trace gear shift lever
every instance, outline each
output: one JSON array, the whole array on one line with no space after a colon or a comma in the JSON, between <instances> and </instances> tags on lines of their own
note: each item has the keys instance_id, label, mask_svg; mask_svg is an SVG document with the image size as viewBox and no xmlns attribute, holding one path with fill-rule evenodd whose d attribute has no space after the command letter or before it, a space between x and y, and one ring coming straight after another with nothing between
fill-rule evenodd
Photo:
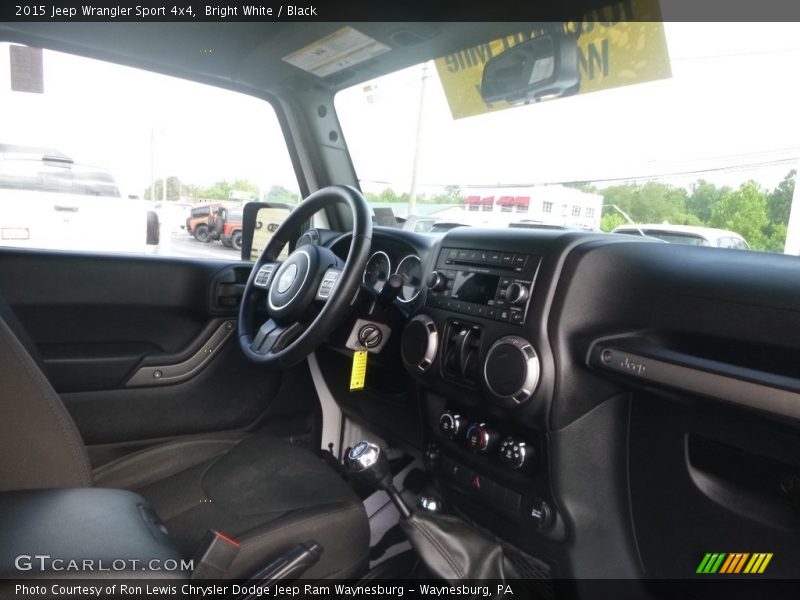
<instances>
[{"instance_id":1,"label":"gear shift lever","mask_svg":"<svg viewBox=\"0 0 800 600\"><path fill-rule=\"evenodd\" d=\"M392 476L389 462L383 450L377 445L363 440L349 450L345 459L345 464L351 474L366 484L385 491L404 519L411 517L411 511L392 483Z\"/></svg>"}]
</instances>

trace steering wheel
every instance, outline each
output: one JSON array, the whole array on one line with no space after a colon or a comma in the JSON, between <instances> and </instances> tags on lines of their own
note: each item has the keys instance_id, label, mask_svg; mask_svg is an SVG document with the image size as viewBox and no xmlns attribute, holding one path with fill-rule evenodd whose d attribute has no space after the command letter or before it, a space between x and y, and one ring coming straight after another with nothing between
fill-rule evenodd
<instances>
[{"instance_id":1,"label":"steering wheel","mask_svg":"<svg viewBox=\"0 0 800 600\"><path fill-rule=\"evenodd\" d=\"M239 310L238 329L239 344L246 357L254 362L284 368L297 364L315 350L342 320L355 302L371 247L372 225L370 210L362 194L351 186L330 186L313 193L296 207L275 231L256 262L246 284ZM347 258L343 263L330 249L316 245L304 245L296 249L282 263L276 259L292 235L319 210L339 202L349 206L353 221L352 238ZM256 322L257 309L265 304L268 317L263 323Z\"/></svg>"}]
</instances>

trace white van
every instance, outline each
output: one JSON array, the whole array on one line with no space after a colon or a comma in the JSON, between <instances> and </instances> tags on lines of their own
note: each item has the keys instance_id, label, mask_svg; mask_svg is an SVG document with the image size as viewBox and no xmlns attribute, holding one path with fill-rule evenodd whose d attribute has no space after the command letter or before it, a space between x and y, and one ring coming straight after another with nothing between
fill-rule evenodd
<instances>
[{"instance_id":1,"label":"white van","mask_svg":"<svg viewBox=\"0 0 800 600\"><path fill-rule=\"evenodd\" d=\"M746 250L750 249L749 245L741 235L732 231L707 227L664 224L644 224L640 225L626 225L615 228L611 233L652 237L671 243L706 246Z\"/></svg>"},{"instance_id":2,"label":"white van","mask_svg":"<svg viewBox=\"0 0 800 600\"><path fill-rule=\"evenodd\" d=\"M5 246L112 252L152 252L159 242L159 220L148 201L123 197L111 173L104 169L75 163L71 158L56 150L0 144L0 246Z\"/></svg>"}]
</instances>

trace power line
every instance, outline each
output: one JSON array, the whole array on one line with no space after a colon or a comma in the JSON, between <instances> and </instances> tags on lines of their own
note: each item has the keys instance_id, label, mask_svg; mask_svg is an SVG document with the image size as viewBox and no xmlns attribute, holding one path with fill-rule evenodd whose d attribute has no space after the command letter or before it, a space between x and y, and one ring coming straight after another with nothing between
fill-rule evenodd
<instances>
[{"instance_id":1,"label":"power line","mask_svg":"<svg viewBox=\"0 0 800 600\"><path fill-rule=\"evenodd\" d=\"M742 164L691 170L676 171L651 174L610 178L565 180L561 181L541 181L518 183L472 184L455 184L463 188L486 189L520 188L553 185L582 184L621 182L650 181L665 178L719 172L728 172L745 171L760 167L778 166L786 164L797 164L798 157L788 158ZM383 180L359 179L364 183L369 183L392 186L396 183ZM443 188L454 184L450 183L426 183L421 185L428 187L439 187Z\"/></svg>"}]
</instances>

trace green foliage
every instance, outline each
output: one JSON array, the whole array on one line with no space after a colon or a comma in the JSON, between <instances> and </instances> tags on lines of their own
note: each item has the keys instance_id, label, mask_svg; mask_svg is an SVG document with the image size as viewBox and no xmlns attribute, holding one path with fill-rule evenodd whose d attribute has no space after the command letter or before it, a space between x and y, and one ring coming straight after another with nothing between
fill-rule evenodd
<instances>
[{"instance_id":1,"label":"green foliage","mask_svg":"<svg viewBox=\"0 0 800 600\"><path fill-rule=\"evenodd\" d=\"M795 182L796 170L792 169L769 195L767 199L767 211L770 221L774 223L788 223Z\"/></svg>"},{"instance_id":2,"label":"green foliage","mask_svg":"<svg viewBox=\"0 0 800 600\"><path fill-rule=\"evenodd\" d=\"M167 181L167 200L176 201L182 198L198 201L226 201L230 199L232 191L238 196L247 196L252 199L260 199L260 191L258 185L243 179L238 179L232 182L221 180L207 187L191 184L184 184L175 176L168 176ZM159 201L162 197L163 180L159 179L145 190L143 198ZM284 191L291 196L291 192L279 186L273 186L270 191L276 188ZM286 203L290 200L280 200Z\"/></svg>"},{"instance_id":3,"label":"green foliage","mask_svg":"<svg viewBox=\"0 0 800 600\"><path fill-rule=\"evenodd\" d=\"M769 219L767 215L767 201L766 194L754 181L749 181L741 186L737 191L727 190L717 202L711 208L710 226L734 231L743 236L754 249L764 249L767 244L767 238L764 232L769 223Z\"/></svg>"},{"instance_id":4,"label":"green foliage","mask_svg":"<svg viewBox=\"0 0 800 600\"><path fill-rule=\"evenodd\" d=\"M626 223L625 219L609 205L615 205L628 214L637 223L669 223L679 225L708 226L733 231L743 236L753 249L777 252L783 251L786 238L788 221L794 189L796 172L792 169L772 192L761 189L754 181L747 182L735 190L725 186L719 187L704 180L698 181L688 190L656 182L612 186L596 191L604 196L604 210L601 222L601 230L607 231Z\"/></svg>"},{"instance_id":5,"label":"green foliage","mask_svg":"<svg viewBox=\"0 0 800 600\"><path fill-rule=\"evenodd\" d=\"M292 204L296 204L300 201L300 197L299 193L292 192L284 187L276 185L272 185L264 198L266 202L274 202Z\"/></svg>"},{"instance_id":6,"label":"green foliage","mask_svg":"<svg viewBox=\"0 0 800 600\"><path fill-rule=\"evenodd\" d=\"M171 201L176 201L180 199L181 191L181 184L179 179L174 176L167 177L166 192L166 200ZM146 189L144 193L144 198L147 200L153 200L158 201L162 199L164 184L163 179L159 179Z\"/></svg>"},{"instance_id":7,"label":"green foliage","mask_svg":"<svg viewBox=\"0 0 800 600\"><path fill-rule=\"evenodd\" d=\"M239 179L232 182L225 180L218 181L209 187L200 189L201 199L206 200L230 200L232 192L243 193L248 193L253 198L258 199L260 196L260 191L257 185L246 180Z\"/></svg>"},{"instance_id":8,"label":"green foliage","mask_svg":"<svg viewBox=\"0 0 800 600\"><path fill-rule=\"evenodd\" d=\"M686 198L687 194L684 189L657 182L648 182L643 185L629 184L611 186L600 191L604 197L604 205L615 205L630 216L636 223L658 223L665 222L676 223L684 220L686 213ZM614 209L608 209L609 213Z\"/></svg>"},{"instance_id":9,"label":"green foliage","mask_svg":"<svg viewBox=\"0 0 800 600\"><path fill-rule=\"evenodd\" d=\"M724 194L730 190L726 187L720 188L704 180L700 180L692 186L690 194L687 199L686 204L687 211L697 217L700 223L707 223L711 218L712 206L721 199Z\"/></svg>"},{"instance_id":10,"label":"green foliage","mask_svg":"<svg viewBox=\"0 0 800 600\"><path fill-rule=\"evenodd\" d=\"M627 222L619 213L609 210L602 215L600 228L604 232L610 232L616 227L627 224Z\"/></svg>"}]
</instances>

